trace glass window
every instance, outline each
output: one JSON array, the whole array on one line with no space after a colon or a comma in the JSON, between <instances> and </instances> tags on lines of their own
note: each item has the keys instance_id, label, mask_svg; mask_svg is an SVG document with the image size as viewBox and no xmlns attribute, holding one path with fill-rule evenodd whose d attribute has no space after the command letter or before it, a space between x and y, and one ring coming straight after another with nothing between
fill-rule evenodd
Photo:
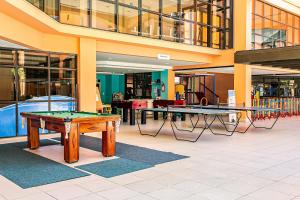
<instances>
[{"instance_id":1,"label":"glass window","mask_svg":"<svg viewBox=\"0 0 300 200\"><path fill-rule=\"evenodd\" d=\"M182 41L187 44L194 44L194 23L188 22L184 22L184 23L181 27L181 33L180 38L184 40Z\"/></svg>"},{"instance_id":2,"label":"glass window","mask_svg":"<svg viewBox=\"0 0 300 200\"><path fill-rule=\"evenodd\" d=\"M4 66L2 65L13 67L14 63L15 56L15 52L10 50L0 50L0 66Z\"/></svg>"},{"instance_id":3,"label":"glass window","mask_svg":"<svg viewBox=\"0 0 300 200\"><path fill-rule=\"evenodd\" d=\"M163 0L163 4L162 6L164 15L165 14L170 15L175 17L176 15L177 17L178 8L178 4L177 0Z\"/></svg>"},{"instance_id":4,"label":"glass window","mask_svg":"<svg viewBox=\"0 0 300 200\"><path fill-rule=\"evenodd\" d=\"M177 41L177 39L179 39L178 29L180 29L180 24L177 23L179 22L174 19L170 18L166 18L164 17L162 21L162 38L166 40L173 41Z\"/></svg>"},{"instance_id":5,"label":"glass window","mask_svg":"<svg viewBox=\"0 0 300 200\"><path fill-rule=\"evenodd\" d=\"M138 7L138 0L119 0L119 3L127 4L128 5Z\"/></svg>"},{"instance_id":6,"label":"glass window","mask_svg":"<svg viewBox=\"0 0 300 200\"><path fill-rule=\"evenodd\" d=\"M138 12L137 10L121 6L119 6L119 32L124 33L137 35L138 33Z\"/></svg>"},{"instance_id":7,"label":"glass window","mask_svg":"<svg viewBox=\"0 0 300 200\"><path fill-rule=\"evenodd\" d=\"M289 46L297 44L299 37L299 32L297 28L299 25L299 17L293 14L288 12L272 6L260 0L252 0L255 2L254 11L254 15L253 30L254 34L263 34L262 44L263 48L280 47ZM253 35L253 42L257 43ZM264 12L260 12L262 7Z\"/></svg>"},{"instance_id":8,"label":"glass window","mask_svg":"<svg viewBox=\"0 0 300 200\"><path fill-rule=\"evenodd\" d=\"M254 12L258 15L263 16L263 11L264 7L263 9L264 4L260 1L258 1L256 0L255 3L255 8L254 6L255 10Z\"/></svg>"},{"instance_id":9,"label":"glass window","mask_svg":"<svg viewBox=\"0 0 300 200\"><path fill-rule=\"evenodd\" d=\"M75 98L76 94L75 89L76 81L75 83L76 77L76 71L70 70L58 70L52 69L51 72L50 76L51 78L50 84L51 90L51 99L58 100L57 99L57 97L58 96L60 96L60 99L58 99L59 100L73 100L69 98L64 98L67 97L71 97Z\"/></svg>"},{"instance_id":10,"label":"glass window","mask_svg":"<svg viewBox=\"0 0 300 200\"><path fill-rule=\"evenodd\" d=\"M272 16L271 14L272 10L271 12L272 8L270 5L266 4L264 4L264 17L269 18L267 19L272 19Z\"/></svg>"},{"instance_id":11,"label":"glass window","mask_svg":"<svg viewBox=\"0 0 300 200\"><path fill-rule=\"evenodd\" d=\"M257 34L262 34L263 26L263 18L259 17L260 16L255 16L254 21L254 27L255 25L254 29L255 27L254 32Z\"/></svg>"},{"instance_id":12,"label":"glass window","mask_svg":"<svg viewBox=\"0 0 300 200\"><path fill-rule=\"evenodd\" d=\"M0 118L1 116L0 125L0 130L2 130L0 135L0 139L2 137L11 137L16 136L16 104L12 102L1 102L1 99L0 102ZM27 133L27 128L26 131Z\"/></svg>"},{"instance_id":13,"label":"glass window","mask_svg":"<svg viewBox=\"0 0 300 200\"><path fill-rule=\"evenodd\" d=\"M194 8L195 10L194 0L181 0L181 9L184 14L184 18L189 20L193 20L194 22Z\"/></svg>"},{"instance_id":14,"label":"glass window","mask_svg":"<svg viewBox=\"0 0 300 200\"><path fill-rule=\"evenodd\" d=\"M84 26L89 26L89 11L88 13L89 7L89 0L75 0L77 1L71 0L60 0L60 21L63 23L75 25Z\"/></svg>"},{"instance_id":15,"label":"glass window","mask_svg":"<svg viewBox=\"0 0 300 200\"><path fill-rule=\"evenodd\" d=\"M44 10L44 8L43 1L39 0L26 0L28 1L32 4L40 9L40 10Z\"/></svg>"},{"instance_id":16,"label":"glass window","mask_svg":"<svg viewBox=\"0 0 300 200\"><path fill-rule=\"evenodd\" d=\"M92 16L92 27L95 28L114 31L116 30L115 23L115 6L114 4L101 1L97 0L93 0L93 4L92 9L93 7Z\"/></svg>"},{"instance_id":17,"label":"glass window","mask_svg":"<svg viewBox=\"0 0 300 200\"><path fill-rule=\"evenodd\" d=\"M295 36L294 41L295 39L295 45L300 45L300 30L298 29L293 30L296 32L294 32Z\"/></svg>"},{"instance_id":18,"label":"glass window","mask_svg":"<svg viewBox=\"0 0 300 200\"><path fill-rule=\"evenodd\" d=\"M142 15L142 35L145 36L154 38L158 38L160 33L159 21L159 17L158 15L146 12L143 12Z\"/></svg>"},{"instance_id":19,"label":"glass window","mask_svg":"<svg viewBox=\"0 0 300 200\"><path fill-rule=\"evenodd\" d=\"M19 100L22 101L38 97L43 97L48 96L48 69L27 68L19 67L17 71L19 78Z\"/></svg>"},{"instance_id":20,"label":"glass window","mask_svg":"<svg viewBox=\"0 0 300 200\"><path fill-rule=\"evenodd\" d=\"M76 57L72 55L64 54L51 54L50 59L50 67L53 68L62 68L75 69L76 67Z\"/></svg>"},{"instance_id":21,"label":"glass window","mask_svg":"<svg viewBox=\"0 0 300 200\"><path fill-rule=\"evenodd\" d=\"M46 53L42 53L36 52L38 53L32 52L30 52L18 51L17 57L18 59L18 65L22 66L31 67L29 66L40 67L48 67L48 54Z\"/></svg>"},{"instance_id":22,"label":"glass window","mask_svg":"<svg viewBox=\"0 0 300 200\"><path fill-rule=\"evenodd\" d=\"M59 19L59 13L58 4L58 0L46 0L48 1L44 1L44 9L45 13L57 20Z\"/></svg>"},{"instance_id":23,"label":"glass window","mask_svg":"<svg viewBox=\"0 0 300 200\"><path fill-rule=\"evenodd\" d=\"M15 101L16 99L16 87L15 83L16 77L16 73L15 68L4 68L0 67L0 102L3 101Z\"/></svg>"},{"instance_id":24,"label":"glass window","mask_svg":"<svg viewBox=\"0 0 300 200\"><path fill-rule=\"evenodd\" d=\"M157 12L159 12L159 0L150 0L152 1L147 0L143 0L142 3L142 8L145 9Z\"/></svg>"}]
</instances>

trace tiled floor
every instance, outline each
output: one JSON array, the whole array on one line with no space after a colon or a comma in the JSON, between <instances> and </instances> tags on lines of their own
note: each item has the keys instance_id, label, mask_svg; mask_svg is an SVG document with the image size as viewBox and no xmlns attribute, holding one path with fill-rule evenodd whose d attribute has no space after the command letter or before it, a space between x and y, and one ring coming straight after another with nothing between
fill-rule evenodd
<instances>
[{"instance_id":1,"label":"tiled floor","mask_svg":"<svg viewBox=\"0 0 300 200\"><path fill-rule=\"evenodd\" d=\"M139 135L137 126L121 125L121 131L117 136L117 141L164 151L168 151L189 156L190 158L163 164L144 170L108 179L94 175L90 176L24 190L0 175L0 200L6 199L33 200L69 199L86 200L121 200L125 199L134 200L149 200L153 199L176 200L231 200L235 199L242 200L300 200L300 118L294 117L280 120L273 130L252 129L246 134L236 134L231 137L217 136L210 134L207 130L197 143L193 143L176 141L170 134L169 126L163 130L164 134L157 137L143 136ZM44 147L34 152L58 161L62 163L62 153L56 154L62 151L54 147ZM97 160L98 152L82 149L81 160L84 163ZM12 139L0 139L0 143L23 141L27 138L14 138ZM146 128L153 129L157 127L157 123L149 122ZM54 137L49 135L41 137ZM99 160L104 159L99 156Z\"/></svg>"}]
</instances>

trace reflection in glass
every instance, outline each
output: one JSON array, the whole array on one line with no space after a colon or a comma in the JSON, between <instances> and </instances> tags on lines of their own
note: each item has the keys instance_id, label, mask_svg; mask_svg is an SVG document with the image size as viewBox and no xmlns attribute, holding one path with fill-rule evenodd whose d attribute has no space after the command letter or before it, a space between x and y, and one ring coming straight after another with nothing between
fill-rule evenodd
<instances>
[{"instance_id":1,"label":"reflection in glass","mask_svg":"<svg viewBox=\"0 0 300 200\"><path fill-rule=\"evenodd\" d=\"M145 36L154 38L158 38L160 33L159 32L159 17L158 15L146 12L143 12L142 15L142 35Z\"/></svg>"},{"instance_id":2,"label":"reflection in glass","mask_svg":"<svg viewBox=\"0 0 300 200\"><path fill-rule=\"evenodd\" d=\"M152 1L148 0L144 1L146 0L142 1L142 8L145 9L157 12L159 12L159 0L150 0Z\"/></svg>"},{"instance_id":3,"label":"reflection in glass","mask_svg":"<svg viewBox=\"0 0 300 200\"><path fill-rule=\"evenodd\" d=\"M111 3L104 2L97 0L92 0L93 4L92 9L93 7L92 18L92 27L100 29L114 31L116 30L115 25L115 5Z\"/></svg>"},{"instance_id":4,"label":"reflection in glass","mask_svg":"<svg viewBox=\"0 0 300 200\"><path fill-rule=\"evenodd\" d=\"M165 14L172 15L172 16L178 12L177 1L171 0L163 0L163 4L162 9L163 7L163 13Z\"/></svg>"},{"instance_id":5,"label":"reflection in glass","mask_svg":"<svg viewBox=\"0 0 300 200\"><path fill-rule=\"evenodd\" d=\"M278 47L291 46L299 44L299 31L298 24L300 17L288 12L272 6L260 0L252 0L255 4L253 11L253 17L254 23L253 21L252 48L273 48Z\"/></svg>"},{"instance_id":6,"label":"reflection in glass","mask_svg":"<svg viewBox=\"0 0 300 200\"><path fill-rule=\"evenodd\" d=\"M30 52L18 51L18 64L24 66L28 67L32 66L37 67L47 67L48 65L48 57L47 53L42 53Z\"/></svg>"},{"instance_id":7,"label":"reflection in glass","mask_svg":"<svg viewBox=\"0 0 300 200\"><path fill-rule=\"evenodd\" d=\"M119 6L119 32L124 33L137 35L138 33L138 12L137 10L121 6Z\"/></svg>"},{"instance_id":8,"label":"reflection in glass","mask_svg":"<svg viewBox=\"0 0 300 200\"><path fill-rule=\"evenodd\" d=\"M75 0L77 1L71 0L60 0L60 21L63 23L75 25L84 26L88 26L89 24L89 11L88 13L89 7L89 0Z\"/></svg>"},{"instance_id":9,"label":"reflection in glass","mask_svg":"<svg viewBox=\"0 0 300 200\"><path fill-rule=\"evenodd\" d=\"M59 19L59 11L58 7L59 3L58 5L58 0L47 0L45 1L44 2L44 9L45 13L49 15L51 17L57 20Z\"/></svg>"},{"instance_id":10,"label":"reflection in glass","mask_svg":"<svg viewBox=\"0 0 300 200\"><path fill-rule=\"evenodd\" d=\"M17 68L19 69L18 73L20 78L19 79L21 87L19 89L19 100L24 101L22 100L32 99L33 97L48 96L48 70L46 69L26 68Z\"/></svg>"},{"instance_id":11,"label":"reflection in glass","mask_svg":"<svg viewBox=\"0 0 300 200\"><path fill-rule=\"evenodd\" d=\"M0 68L0 101L15 101L16 99L16 95L15 74L16 76L15 70L14 68Z\"/></svg>"},{"instance_id":12,"label":"reflection in glass","mask_svg":"<svg viewBox=\"0 0 300 200\"><path fill-rule=\"evenodd\" d=\"M51 80L50 84L51 90L51 95L57 95L71 97L75 97L76 71L72 71L56 70L52 69L54 70L51 70Z\"/></svg>"},{"instance_id":13,"label":"reflection in glass","mask_svg":"<svg viewBox=\"0 0 300 200\"><path fill-rule=\"evenodd\" d=\"M50 67L53 68L60 68L75 69L76 67L76 60L75 56L73 56L65 54L51 54L50 59Z\"/></svg>"},{"instance_id":14,"label":"reflection in glass","mask_svg":"<svg viewBox=\"0 0 300 200\"><path fill-rule=\"evenodd\" d=\"M1 131L0 138L3 137L11 137L16 136L16 104L14 103L2 103L0 100L0 119L1 117L0 124L0 129ZM27 130L26 131L27 133Z\"/></svg>"},{"instance_id":15,"label":"reflection in glass","mask_svg":"<svg viewBox=\"0 0 300 200\"><path fill-rule=\"evenodd\" d=\"M3 65L12 67L14 65L15 53L14 51L8 50L2 50L1 48L0 53L0 65L3 66Z\"/></svg>"},{"instance_id":16,"label":"reflection in glass","mask_svg":"<svg viewBox=\"0 0 300 200\"><path fill-rule=\"evenodd\" d=\"M127 4L128 5L138 7L138 0L119 0L119 3Z\"/></svg>"}]
</instances>

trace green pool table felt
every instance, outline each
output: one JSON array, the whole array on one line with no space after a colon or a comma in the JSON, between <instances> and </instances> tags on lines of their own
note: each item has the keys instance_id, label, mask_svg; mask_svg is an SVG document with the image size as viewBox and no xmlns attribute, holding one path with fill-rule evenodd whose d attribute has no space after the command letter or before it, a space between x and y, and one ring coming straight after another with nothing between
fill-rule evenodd
<instances>
[{"instance_id":1,"label":"green pool table felt","mask_svg":"<svg viewBox=\"0 0 300 200\"><path fill-rule=\"evenodd\" d=\"M80 118L99 117L104 116L102 117L108 116L112 116L112 114L99 113L85 112L79 112L61 111L52 111L48 112L30 112L27 114L33 114L43 116L55 117L60 118L67 118L71 119Z\"/></svg>"}]
</instances>

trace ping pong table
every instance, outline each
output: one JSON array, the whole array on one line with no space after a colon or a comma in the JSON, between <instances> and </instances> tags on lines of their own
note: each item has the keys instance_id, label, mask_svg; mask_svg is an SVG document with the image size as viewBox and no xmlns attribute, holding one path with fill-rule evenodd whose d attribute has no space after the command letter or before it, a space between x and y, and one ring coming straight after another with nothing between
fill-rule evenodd
<instances>
[{"instance_id":1,"label":"ping pong table","mask_svg":"<svg viewBox=\"0 0 300 200\"><path fill-rule=\"evenodd\" d=\"M139 121L137 116L137 124L141 135L149 135L155 137L160 133L162 129L165 125L168 120L168 116L170 116L170 123L173 134L176 140L194 142L198 141L203 132L208 129L212 134L216 135L220 135L231 136L235 133L239 123L241 116L241 111L233 110L209 109L195 108L191 107L179 106L170 106L162 108L149 108L139 109L137 114L141 114L141 124ZM148 112L159 113L163 113L163 120L162 124L156 133L152 134L143 132L141 126L142 124L146 124L146 113ZM192 126L188 129L180 129L176 124L173 115L178 115L176 114L186 115L186 114L196 116L198 117L196 122L194 124L191 119ZM229 125L233 126L230 131L226 123L222 120L222 116L227 116L230 114L236 114L237 118L236 122ZM217 118L225 128L228 134L215 132L212 128L212 126L216 120ZM187 133L185 132L193 133L197 129L201 129L197 133L195 139L187 139L179 136L178 131ZM203 116L204 126L198 126L199 121L201 116L202 118ZM209 123L208 118L212 116L212 120Z\"/></svg>"},{"instance_id":2,"label":"ping pong table","mask_svg":"<svg viewBox=\"0 0 300 200\"><path fill-rule=\"evenodd\" d=\"M274 127L278 120L280 116L280 110L279 108L275 108L257 107L252 107L238 106L218 105L209 105L205 106L199 105L189 105L186 107L191 107L195 108L206 109L213 110L211 109L220 110L233 110L242 112L246 112L246 116L250 123L249 124L245 130L241 131L236 131L239 133L246 133L252 125L255 128L267 129L271 129ZM251 113L255 112L266 112L264 113L270 112L275 113L274 122L269 127L265 126L257 126L254 124L255 120L251 118ZM222 124L222 120L221 117L219 120L220 120ZM250 115L249 117L249 113L250 111Z\"/></svg>"}]
</instances>

